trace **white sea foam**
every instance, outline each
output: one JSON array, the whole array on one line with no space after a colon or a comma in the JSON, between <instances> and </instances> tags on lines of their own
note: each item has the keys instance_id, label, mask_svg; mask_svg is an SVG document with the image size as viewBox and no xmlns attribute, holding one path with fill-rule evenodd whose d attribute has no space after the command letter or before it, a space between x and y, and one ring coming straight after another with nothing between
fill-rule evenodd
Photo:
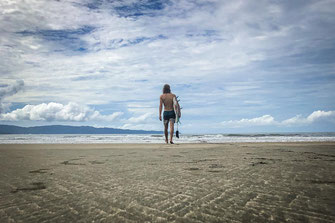
<instances>
[{"instance_id":1,"label":"white sea foam","mask_svg":"<svg viewBox=\"0 0 335 223\"><path fill-rule=\"evenodd\" d=\"M56 144L63 143L77 144L94 143L164 143L164 135L138 134L110 134L106 135L86 134L14 134L12 135L0 135L0 144L23 144L46 143ZM175 143L222 143L245 142L306 142L317 141L321 142L328 141L335 141L335 133L290 133L286 134L215 134L193 135L183 135L178 139L174 138Z\"/></svg>"}]
</instances>

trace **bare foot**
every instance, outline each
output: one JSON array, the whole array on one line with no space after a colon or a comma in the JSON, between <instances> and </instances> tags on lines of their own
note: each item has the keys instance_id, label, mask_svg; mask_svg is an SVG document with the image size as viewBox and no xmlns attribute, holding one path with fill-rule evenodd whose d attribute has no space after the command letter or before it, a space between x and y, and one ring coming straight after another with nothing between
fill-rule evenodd
<instances>
[{"instance_id":1,"label":"bare foot","mask_svg":"<svg viewBox=\"0 0 335 223\"><path fill-rule=\"evenodd\" d=\"M174 144L171 140L170 143L170 144Z\"/></svg>"}]
</instances>

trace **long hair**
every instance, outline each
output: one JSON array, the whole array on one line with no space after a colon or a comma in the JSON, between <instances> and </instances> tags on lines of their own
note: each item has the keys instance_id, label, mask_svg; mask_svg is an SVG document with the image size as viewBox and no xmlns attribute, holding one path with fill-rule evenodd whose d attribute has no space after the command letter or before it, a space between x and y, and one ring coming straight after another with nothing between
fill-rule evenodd
<instances>
[{"instance_id":1,"label":"long hair","mask_svg":"<svg viewBox=\"0 0 335 223\"><path fill-rule=\"evenodd\" d=\"M163 88L163 94L167 93L171 93L170 85L166 84L165 84Z\"/></svg>"}]
</instances>

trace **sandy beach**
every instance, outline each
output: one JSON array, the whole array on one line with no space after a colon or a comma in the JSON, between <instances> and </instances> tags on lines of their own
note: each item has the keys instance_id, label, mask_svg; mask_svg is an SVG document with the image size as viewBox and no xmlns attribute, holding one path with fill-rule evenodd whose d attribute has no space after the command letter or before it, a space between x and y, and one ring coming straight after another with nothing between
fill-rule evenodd
<instances>
[{"instance_id":1,"label":"sandy beach","mask_svg":"<svg viewBox=\"0 0 335 223\"><path fill-rule=\"evenodd\" d=\"M221 144L177 144L173 145L155 144L68 144L0 145L0 222L273 222L335 222L335 142L310 143L243 143Z\"/></svg>"}]
</instances>

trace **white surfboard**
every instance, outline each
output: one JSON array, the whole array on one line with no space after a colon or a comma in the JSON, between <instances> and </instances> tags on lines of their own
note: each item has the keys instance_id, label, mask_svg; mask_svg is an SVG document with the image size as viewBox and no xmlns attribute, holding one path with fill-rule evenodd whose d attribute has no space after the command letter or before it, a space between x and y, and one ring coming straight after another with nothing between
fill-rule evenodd
<instances>
[{"instance_id":1,"label":"white surfboard","mask_svg":"<svg viewBox=\"0 0 335 223\"><path fill-rule=\"evenodd\" d=\"M176 98L175 96L173 99L173 105L176 116L175 123L178 123L181 116L180 107L177 99Z\"/></svg>"}]
</instances>

